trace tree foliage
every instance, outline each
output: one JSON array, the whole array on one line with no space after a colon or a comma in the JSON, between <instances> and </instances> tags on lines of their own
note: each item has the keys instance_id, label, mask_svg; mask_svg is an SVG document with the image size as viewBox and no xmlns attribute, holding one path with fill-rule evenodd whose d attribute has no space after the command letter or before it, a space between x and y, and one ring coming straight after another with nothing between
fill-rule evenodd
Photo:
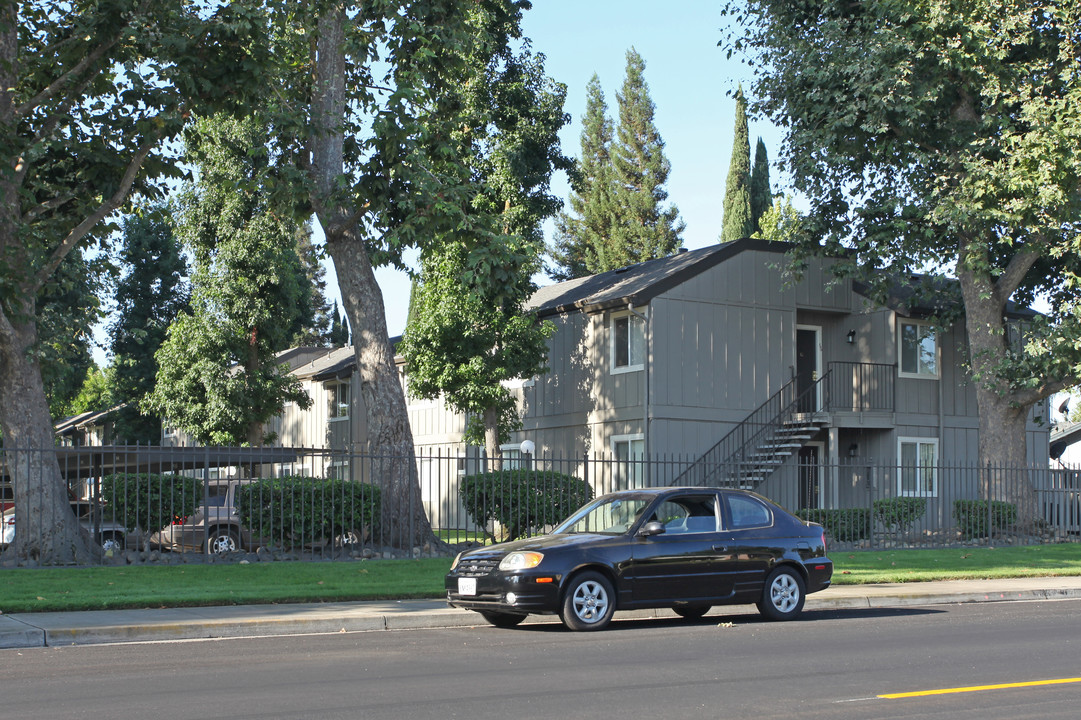
<instances>
[{"instance_id":1,"label":"tree foliage","mask_svg":"<svg viewBox=\"0 0 1081 720\"><path fill-rule=\"evenodd\" d=\"M533 54L527 44L515 52L508 35L498 42L478 43L460 93L464 132L459 133L456 157L469 159L476 188L471 215L473 231L446 234L422 254L422 278L413 301L413 316L399 350L406 359L410 390L415 396L431 398L443 395L450 406L468 415L467 442L486 445L490 459L499 457L499 447L521 423L515 399L503 385L504 381L527 378L546 370L547 340L553 329L524 311L524 304L535 288L531 278L538 269L543 240L540 223L556 212L560 203L548 190L552 171L571 165L560 151L558 132L567 120L562 108L566 90L544 74L543 58ZM492 17L477 11L474 21L483 28ZM477 37L492 38L493 33L479 32Z\"/></svg>"},{"instance_id":2,"label":"tree foliage","mask_svg":"<svg viewBox=\"0 0 1081 720\"><path fill-rule=\"evenodd\" d=\"M186 137L189 156L198 169L198 178L183 194L179 232L195 258L191 312L178 316L157 354L158 380L143 406L203 442L222 445L261 444L264 440L262 424L282 411L285 401L311 405L296 378L286 374L274 360L274 354L286 348L310 316L311 286L296 249L301 228L288 210L273 205L274 194L263 192L271 169L267 156L268 128L255 116L240 120L221 115L198 120Z\"/></svg>"},{"instance_id":3,"label":"tree foliage","mask_svg":"<svg viewBox=\"0 0 1081 720\"><path fill-rule=\"evenodd\" d=\"M582 117L582 130L580 136L580 154L575 171L571 176L572 188L569 198L570 212L560 212L556 220L556 238L549 252L553 262L547 269L548 275L559 281L585 276L598 272L602 264L597 252L603 249L611 236L614 216L614 189L611 165L611 146L613 138L613 128L598 75L594 74L587 86L586 109Z\"/></svg>"},{"instance_id":4,"label":"tree foliage","mask_svg":"<svg viewBox=\"0 0 1081 720\"><path fill-rule=\"evenodd\" d=\"M770 209L773 204L773 197L770 180L770 173L767 149L763 141L760 137L757 142L754 161L750 176L750 196L751 218L753 227L756 231L760 229L760 221L764 213Z\"/></svg>"},{"instance_id":5,"label":"tree foliage","mask_svg":"<svg viewBox=\"0 0 1081 720\"><path fill-rule=\"evenodd\" d=\"M736 113L730 166L726 182L723 206L723 222L720 242L730 242L751 235L754 230L754 220L752 210L750 152L747 119L747 104L741 88L736 93Z\"/></svg>"},{"instance_id":6,"label":"tree foliage","mask_svg":"<svg viewBox=\"0 0 1081 720\"><path fill-rule=\"evenodd\" d=\"M123 405L114 419L114 432L118 443L159 444L161 435L161 418L142 414L139 404L153 390L158 370L155 354L165 339L169 326L181 311L187 309L189 301L188 266L170 219L171 205L159 204L139 209L126 217L122 226L120 261L123 273L115 290L116 311L109 327L111 362L108 405Z\"/></svg>"},{"instance_id":7,"label":"tree foliage","mask_svg":"<svg viewBox=\"0 0 1081 720\"><path fill-rule=\"evenodd\" d=\"M30 0L0 4L0 186L0 425L7 448L50 448L54 436L41 375L41 296L67 258L77 250L105 241L115 228L105 220L124 205L133 191L146 195L158 193L164 180L179 177L173 146L163 141L176 135L192 110L235 108L246 100L253 81L260 79L268 57L259 8L246 3L193 3L186 0L71 2ZM15 504L21 524L12 552L21 560L68 563L88 558L90 543L68 510L66 487L53 454L8 452L9 473L28 480L17 484ZM58 524L45 521L53 517L71 518ZM41 512L30 511L31 495Z\"/></svg>"},{"instance_id":8,"label":"tree foliage","mask_svg":"<svg viewBox=\"0 0 1081 720\"><path fill-rule=\"evenodd\" d=\"M1033 403L1074 382L1081 374L1077 305L1081 263L1078 231L1081 224L1081 5L1075 0L1035 2L977 0L961 4L943 1L855 3L838 0L816 3L755 0L727 8L741 30L724 42L732 52L749 54L756 66L755 107L787 131L782 156L798 187L812 203L804 225L802 252L843 256L837 271L884 287L891 279L929 268L955 272L961 289L968 353L977 384L981 462L1018 466L1026 461L1025 423ZM1037 294L1050 299L1051 313L1028 326L1027 344L1012 342L1006 316L1007 302L1030 303ZM1021 498L1022 516L1031 512L1031 498Z\"/></svg>"},{"instance_id":9,"label":"tree foliage","mask_svg":"<svg viewBox=\"0 0 1081 720\"><path fill-rule=\"evenodd\" d=\"M610 238L605 245L596 249L599 261L594 273L671 255L682 246L681 232L686 228L674 204L663 205L669 196L665 187L670 171L670 164L664 154L664 143L654 123L655 108L644 76L645 62L633 47L627 53L626 73L623 85L617 95L619 121L611 153L615 212Z\"/></svg>"}]
</instances>

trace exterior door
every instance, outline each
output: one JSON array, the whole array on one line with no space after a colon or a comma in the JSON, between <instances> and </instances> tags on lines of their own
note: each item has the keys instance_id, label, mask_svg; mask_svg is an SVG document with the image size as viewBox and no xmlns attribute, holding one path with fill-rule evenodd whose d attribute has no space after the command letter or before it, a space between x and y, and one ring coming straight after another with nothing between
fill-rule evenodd
<instances>
[{"instance_id":1,"label":"exterior door","mask_svg":"<svg viewBox=\"0 0 1081 720\"><path fill-rule=\"evenodd\" d=\"M816 326L797 326L796 335L796 381L797 395L801 399L800 412L811 413L817 411L820 407L820 400L818 392L806 394L821 376L821 361L820 346L821 328Z\"/></svg>"}]
</instances>

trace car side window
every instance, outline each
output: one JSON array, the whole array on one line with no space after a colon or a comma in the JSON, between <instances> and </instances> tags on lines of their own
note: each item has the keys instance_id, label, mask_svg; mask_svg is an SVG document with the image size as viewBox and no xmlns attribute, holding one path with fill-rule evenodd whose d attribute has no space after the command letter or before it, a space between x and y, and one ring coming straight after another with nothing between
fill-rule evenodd
<instances>
[{"instance_id":1,"label":"car side window","mask_svg":"<svg viewBox=\"0 0 1081 720\"><path fill-rule=\"evenodd\" d=\"M772 513L769 508L755 498L742 495L730 494L728 498L729 509L732 517L732 529L743 529L767 527L773 524Z\"/></svg>"},{"instance_id":2,"label":"car side window","mask_svg":"<svg viewBox=\"0 0 1081 720\"><path fill-rule=\"evenodd\" d=\"M678 496L670 498L658 506L650 520L661 522L665 527L665 534L681 534L715 532L717 528L716 496Z\"/></svg>"}]
</instances>

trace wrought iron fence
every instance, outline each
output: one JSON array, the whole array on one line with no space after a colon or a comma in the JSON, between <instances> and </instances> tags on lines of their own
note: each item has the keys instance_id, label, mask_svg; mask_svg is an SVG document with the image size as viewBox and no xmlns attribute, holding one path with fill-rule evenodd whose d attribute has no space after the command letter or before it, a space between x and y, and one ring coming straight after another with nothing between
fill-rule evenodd
<instances>
[{"instance_id":1,"label":"wrought iron fence","mask_svg":"<svg viewBox=\"0 0 1081 720\"><path fill-rule=\"evenodd\" d=\"M71 512L100 549L105 563L188 562L200 559L326 559L448 552L451 545L500 541L544 532L590 497L621 489L670 485L698 458L665 457L622 459L606 456L516 458L504 461L500 473L484 474L488 463L474 450L426 453L407 458L390 458L338 451L289 448L205 448L93 447L38 450L3 449L0 483L0 544L13 544L19 528L15 508L37 516L26 527L47 528L58 512ZM1081 468L999 468L968 465L901 466L895 463L799 464L794 458L766 477L729 482L757 492L826 529L834 548L861 548L1023 544L1081 539ZM48 477L67 494L58 501L41 491ZM739 477L720 468L712 477Z\"/></svg>"}]
</instances>

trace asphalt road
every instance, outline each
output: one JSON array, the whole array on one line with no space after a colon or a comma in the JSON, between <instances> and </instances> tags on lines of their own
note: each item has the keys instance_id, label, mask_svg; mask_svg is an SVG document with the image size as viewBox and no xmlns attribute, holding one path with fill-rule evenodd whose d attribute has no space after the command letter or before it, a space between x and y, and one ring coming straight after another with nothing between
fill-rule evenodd
<instances>
[{"instance_id":1,"label":"asphalt road","mask_svg":"<svg viewBox=\"0 0 1081 720\"><path fill-rule=\"evenodd\" d=\"M1081 600L933 606L882 610L808 611L800 621L784 624L764 622L752 609L713 615L694 623L677 620L617 621L601 633L571 633L558 624L526 625L510 631L484 626L447 629L0 650L0 718L496 718L519 717L600 718L979 718L1078 718L1081 704ZM916 692L918 696L889 699L881 695ZM1037 682L1016 688L992 686Z\"/></svg>"}]
</instances>

